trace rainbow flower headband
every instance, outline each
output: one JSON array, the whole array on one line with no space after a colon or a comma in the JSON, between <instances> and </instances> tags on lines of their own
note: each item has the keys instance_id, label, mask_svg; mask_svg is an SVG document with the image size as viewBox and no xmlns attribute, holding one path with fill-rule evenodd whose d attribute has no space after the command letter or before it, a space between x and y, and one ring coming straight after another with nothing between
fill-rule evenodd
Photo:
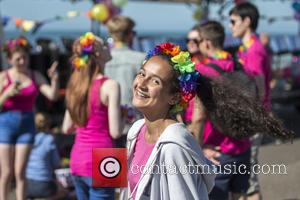
<instances>
[{"instance_id":1,"label":"rainbow flower headband","mask_svg":"<svg viewBox=\"0 0 300 200\"><path fill-rule=\"evenodd\" d=\"M80 56L73 59L72 64L73 65L75 69L79 69L85 67L86 67L88 60L90 54L91 54L93 50L93 46L95 39L94 33L88 32L87 33L81 36L79 40L80 48Z\"/></svg>"},{"instance_id":2,"label":"rainbow flower headband","mask_svg":"<svg viewBox=\"0 0 300 200\"><path fill-rule=\"evenodd\" d=\"M17 46L21 46L25 47L29 45L28 41L24 38L18 38L16 39L11 39L6 42L5 47L9 49L12 49L16 47Z\"/></svg>"},{"instance_id":3,"label":"rainbow flower headband","mask_svg":"<svg viewBox=\"0 0 300 200\"><path fill-rule=\"evenodd\" d=\"M158 45L153 49L149 51L146 57L146 60L149 60L151 57L159 55L165 55L169 56L172 63L174 63L173 67L180 75L178 78L180 86L181 100L178 104L173 107L171 111L175 113L179 112L186 108L188 103L196 94L197 85L197 81L200 75L198 71L195 70L195 64L191 61L190 54L187 52L181 51L179 46L169 43L165 43Z\"/></svg>"}]
</instances>

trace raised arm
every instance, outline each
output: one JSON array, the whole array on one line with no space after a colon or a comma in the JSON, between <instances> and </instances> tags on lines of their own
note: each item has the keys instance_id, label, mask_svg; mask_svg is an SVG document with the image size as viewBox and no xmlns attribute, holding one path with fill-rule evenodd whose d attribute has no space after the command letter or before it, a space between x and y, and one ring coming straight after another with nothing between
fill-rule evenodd
<instances>
[{"instance_id":1,"label":"raised arm","mask_svg":"<svg viewBox=\"0 0 300 200\"><path fill-rule=\"evenodd\" d=\"M51 66L48 71L48 75L51 80L51 84L49 84L43 75L38 72L35 72L35 75L37 83L39 87L40 92L46 97L50 100L56 100L58 96L59 85L58 78L58 74L56 71L57 65L58 67L58 63L56 60Z\"/></svg>"}]
</instances>

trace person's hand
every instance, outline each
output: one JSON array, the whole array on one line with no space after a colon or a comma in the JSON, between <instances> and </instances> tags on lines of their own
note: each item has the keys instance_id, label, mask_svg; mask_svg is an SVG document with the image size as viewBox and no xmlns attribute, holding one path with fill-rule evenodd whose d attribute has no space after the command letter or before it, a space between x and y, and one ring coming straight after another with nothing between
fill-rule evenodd
<instances>
[{"instance_id":1,"label":"person's hand","mask_svg":"<svg viewBox=\"0 0 300 200\"><path fill-rule=\"evenodd\" d=\"M19 94L20 90L20 82L16 81L17 82L13 82L4 92L4 95L8 98L12 97L18 94Z\"/></svg>"},{"instance_id":2,"label":"person's hand","mask_svg":"<svg viewBox=\"0 0 300 200\"><path fill-rule=\"evenodd\" d=\"M56 80L54 81L58 80L58 74L57 70L56 70L59 63L57 62L59 61L54 61L56 62L53 62L51 66L48 70L47 72L48 76L51 80Z\"/></svg>"},{"instance_id":3,"label":"person's hand","mask_svg":"<svg viewBox=\"0 0 300 200\"><path fill-rule=\"evenodd\" d=\"M221 156L221 153L219 152L220 148L219 146L215 147L208 145L203 147L203 152L206 158L207 158L215 164L217 165L221 164L219 163L221 162L216 159Z\"/></svg>"}]
</instances>

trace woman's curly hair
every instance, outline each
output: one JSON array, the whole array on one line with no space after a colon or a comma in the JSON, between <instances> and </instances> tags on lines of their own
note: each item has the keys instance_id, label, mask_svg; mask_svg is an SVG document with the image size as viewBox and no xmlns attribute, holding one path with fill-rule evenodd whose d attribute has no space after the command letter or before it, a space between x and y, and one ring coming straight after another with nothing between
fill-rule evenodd
<instances>
[{"instance_id":1,"label":"woman's curly hair","mask_svg":"<svg viewBox=\"0 0 300 200\"><path fill-rule=\"evenodd\" d=\"M257 133L266 134L270 136L282 139L291 139L294 137L294 133L284 128L284 127L280 120L275 117L271 112L267 112L259 101L244 89L240 86L236 84L232 84L228 81L212 80L205 77L201 76L199 82L197 93L205 108L208 116L216 127L225 135L238 139L247 138Z\"/></svg>"}]
</instances>

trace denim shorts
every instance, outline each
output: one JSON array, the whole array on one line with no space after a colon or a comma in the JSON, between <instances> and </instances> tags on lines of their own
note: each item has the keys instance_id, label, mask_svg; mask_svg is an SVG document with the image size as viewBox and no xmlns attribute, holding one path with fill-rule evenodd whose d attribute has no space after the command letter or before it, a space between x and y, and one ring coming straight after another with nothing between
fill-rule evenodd
<instances>
[{"instance_id":1,"label":"denim shorts","mask_svg":"<svg viewBox=\"0 0 300 200\"><path fill-rule=\"evenodd\" d=\"M35 128L34 117L34 113L32 112L9 111L4 111L6 112L0 112L0 143L5 144L32 144L34 141L34 137L36 132Z\"/></svg>"}]
</instances>

